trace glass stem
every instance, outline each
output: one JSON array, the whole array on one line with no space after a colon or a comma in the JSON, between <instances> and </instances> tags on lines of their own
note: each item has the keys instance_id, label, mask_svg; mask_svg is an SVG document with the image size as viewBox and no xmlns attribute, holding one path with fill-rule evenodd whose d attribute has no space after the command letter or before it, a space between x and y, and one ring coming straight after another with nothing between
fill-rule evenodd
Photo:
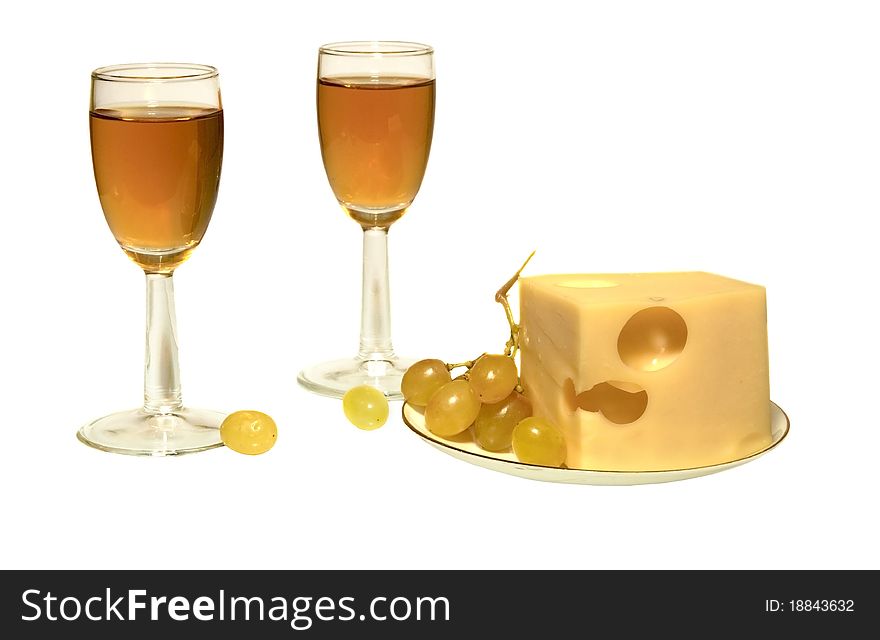
<instances>
[{"instance_id":1,"label":"glass stem","mask_svg":"<svg viewBox=\"0 0 880 640\"><path fill-rule=\"evenodd\" d=\"M388 228L365 228L363 240L363 266L362 309L359 358L366 360L394 360L394 353L391 341L390 308L390 300L387 245Z\"/></svg>"},{"instance_id":2,"label":"glass stem","mask_svg":"<svg viewBox=\"0 0 880 640\"><path fill-rule=\"evenodd\" d=\"M146 302L146 343L144 389L144 410L148 413L171 413L180 409L182 405L179 373L173 281L172 274L146 273L147 297Z\"/></svg>"}]
</instances>

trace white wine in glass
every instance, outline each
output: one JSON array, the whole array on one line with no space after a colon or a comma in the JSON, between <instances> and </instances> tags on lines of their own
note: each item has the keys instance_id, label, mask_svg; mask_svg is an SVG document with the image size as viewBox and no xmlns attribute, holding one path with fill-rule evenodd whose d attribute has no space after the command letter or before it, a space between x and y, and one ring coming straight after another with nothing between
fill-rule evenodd
<instances>
[{"instance_id":1,"label":"white wine in glass","mask_svg":"<svg viewBox=\"0 0 880 640\"><path fill-rule=\"evenodd\" d=\"M203 237L212 215L218 191L223 151L223 118L217 69L206 65L156 63L106 66L92 73L90 129L95 180L105 219L121 248L147 275L147 316L144 406L106 416L79 429L78 436L83 443L102 450L133 455L164 456L204 450L222 445L218 429L225 415L216 412L183 407L180 388L172 277L174 270L187 259Z\"/></svg>"},{"instance_id":2,"label":"white wine in glass","mask_svg":"<svg viewBox=\"0 0 880 640\"><path fill-rule=\"evenodd\" d=\"M303 370L299 375L299 382L308 389L325 395L340 396L353 386L366 383L377 388L391 398L400 398L400 381L410 361L395 356L390 336L390 303L387 260L387 236L390 226L404 215L420 188L430 152L434 124L435 88L433 49L426 45L407 42L346 42L325 45L319 49L317 108L320 145L328 181L340 205L363 228L364 252L360 348L357 357L323 363Z\"/></svg>"}]
</instances>

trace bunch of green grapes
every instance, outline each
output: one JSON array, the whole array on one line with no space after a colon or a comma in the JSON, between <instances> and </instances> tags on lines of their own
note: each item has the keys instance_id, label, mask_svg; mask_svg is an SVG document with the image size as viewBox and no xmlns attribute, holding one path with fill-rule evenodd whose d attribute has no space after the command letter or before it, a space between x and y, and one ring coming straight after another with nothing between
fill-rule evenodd
<instances>
[{"instance_id":1,"label":"bunch of green grapes","mask_svg":"<svg viewBox=\"0 0 880 640\"><path fill-rule=\"evenodd\" d=\"M484 354L474 361L455 365L448 365L437 359L422 360L411 366L403 377L401 389L405 399L410 405L424 408L425 424L432 433L445 438L459 436L470 429L474 441L485 450L498 453L512 448L519 461L538 465L558 467L564 463L566 452L565 440L560 430L547 420L533 416L531 403L523 394L513 356L501 354ZM460 366L467 367L467 372L452 380L451 371Z\"/></svg>"},{"instance_id":2,"label":"bunch of green grapes","mask_svg":"<svg viewBox=\"0 0 880 640\"><path fill-rule=\"evenodd\" d=\"M512 448L519 461L538 465L558 467L565 463L566 445L562 432L548 420L533 416L531 403L523 394L515 361L518 344L519 328L514 319L506 296L528 261L524 265L496 294L496 299L505 309L511 332L504 354L484 354L475 360L457 364L447 364L437 359L424 359L412 365L402 378L401 391L408 404L424 408L425 424L432 433L445 438L457 437L470 429L474 440L484 451L499 452ZM451 371L463 367L467 370L453 380Z\"/></svg>"}]
</instances>

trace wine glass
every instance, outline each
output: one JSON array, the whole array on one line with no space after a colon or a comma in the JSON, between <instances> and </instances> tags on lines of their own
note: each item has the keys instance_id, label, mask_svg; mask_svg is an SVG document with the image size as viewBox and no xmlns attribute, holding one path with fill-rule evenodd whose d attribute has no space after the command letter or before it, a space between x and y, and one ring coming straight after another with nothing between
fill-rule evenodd
<instances>
[{"instance_id":1,"label":"wine glass","mask_svg":"<svg viewBox=\"0 0 880 640\"><path fill-rule=\"evenodd\" d=\"M217 69L197 64L150 63L109 66L95 70L91 75L90 127L92 156L96 185L107 224L124 252L146 273L147 317L144 403L142 407L105 416L79 429L78 438L85 444L106 451L134 455L166 456L205 450L222 445L218 428L225 415L216 412L182 407L172 275L201 241L211 218L217 196L223 152L223 118Z\"/></svg>"},{"instance_id":2,"label":"wine glass","mask_svg":"<svg viewBox=\"0 0 880 640\"><path fill-rule=\"evenodd\" d=\"M318 60L317 109L320 145L325 169L331 187L340 205L363 229L363 275L360 347L357 357L319 364L301 371L297 379L303 386L320 394L338 397L354 386L368 383L394 399L400 399L400 379L411 361L396 357L391 343L389 290L387 258L387 236L390 226L404 215L420 188L432 143L435 100L433 49L427 45L408 42L335 42L320 47Z\"/></svg>"}]
</instances>

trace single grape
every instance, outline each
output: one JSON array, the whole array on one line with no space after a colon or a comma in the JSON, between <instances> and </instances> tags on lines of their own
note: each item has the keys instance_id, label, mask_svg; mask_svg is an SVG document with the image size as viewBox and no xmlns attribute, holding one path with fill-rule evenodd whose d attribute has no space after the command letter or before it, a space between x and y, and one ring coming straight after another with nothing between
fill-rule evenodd
<instances>
[{"instance_id":1,"label":"single grape","mask_svg":"<svg viewBox=\"0 0 880 640\"><path fill-rule=\"evenodd\" d=\"M536 417L530 417L521 421L514 429L512 435L512 444L515 455L523 463L553 467L559 467L564 463L566 455L566 443L562 431L552 423L545 419Z\"/></svg>"},{"instance_id":2,"label":"single grape","mask_svg":"<svg viewBox=\"0 0 880 640\"><path fill-rule=\"evenodd\" d=\"M483 403L492 404L502 401L514 390L518 381L518 375L515 361L510 357L497 354L488 354L480 357L469 371L470 384Z\"/></svg>"},{"instance_id":3,"label":"single grape","mask_svg":"<svg viewBox=\"0 0 880 640\"><path fill-rule=\"evenodd\" d=\"M425 409L425 424L430 431L437 435L446 437L458 434L465 430L473 423L476 418L481 406L478 397L466 379L458 379L444 385L432 395Z\"/></svg>"},{"instance_id":4,"label":"single grape","mask_svg":"<svg viewBox=\"0 0 880 640\"><path fill-rule=\"evenodd\" d=\"M511 445L512 432L518 423L532 415L532 407L528 399L519 392L513 391L501 402L490 404L483 404L474 424L474 434L477 445L486 450L495 452L507 450Z\"/></svg>"},{"instance_id":5,"label":"single grape","mask_svg":"<svg viewBox=\"0 0 880 640\"><path fill-rule=\"evenodd\" d=\"M346 418L356 427L363 430L374 430L384 425L389 415L389 407L387 399L381 391L369 385L359 385L348 390L343 397L342 403Z\"/></svg>"},{"instance_id":6,"label":"single grape","mask_svg":"<svg viewBox=\"0 0 880 640\"><path fill-rule=\"evenodd\" d=\"M273 447L277 438L277 426L273 419L265 413L251 410L243 410L231 413L223 421L220 428L221 439L227 447L239 453L251 455L258 455L266 452Z\"/></svg>"},{"instance_id":7,"label":"single grape","mask_svg":"<svg viewBox=\"0 0 880 640\"><path fill-rule=\"evenodd\" d=\"M401 391L407 403L414 406L422 407L426 406L433 393L451 380L450 372L442 361L435 359L424 359L415 363L408 368L401 381Z\"/></svg>"}]
</instances>

